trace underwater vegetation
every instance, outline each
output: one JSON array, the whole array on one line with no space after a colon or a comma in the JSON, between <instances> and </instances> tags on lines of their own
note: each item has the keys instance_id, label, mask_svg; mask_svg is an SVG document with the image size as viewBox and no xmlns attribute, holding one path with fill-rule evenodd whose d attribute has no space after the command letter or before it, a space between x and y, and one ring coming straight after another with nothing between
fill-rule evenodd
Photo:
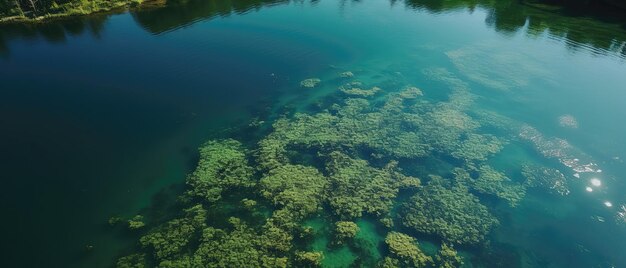
<instances>
[{"instance_id":1,"label":"underwater vegetation","mask_svg":"<svg viewBox=\"0 0 626 268\"><path fill-rule=\"evenodd\" d=\"M424 267L433 262L433 259L422 252L418 246L419 245L415 238L408 235L397 232L390 232L385 239L385 243L388 245L391 257L387 257L386 262L401 264L407 267Z\"/></svg>"},{"instance_id":2,"label":"underwater vegetation","mask_svg":"<svg viewBox=\"0 0 626 268\"><path fill-rule=\"evenodd\" d=\"M336 236L336 240L340 243L345 240L347 239L354 238L360 230L357 224L353 222L347 221L339 221L335 224L336 228L335 230Z\"/></svg>"},{"instance_id":3,"label":"underwater vegetation","mask_svg":"<svg viewBox=\"0 0 626 268\"><path fill-rule=\"evenodd\" d=\"M377 87L373 87L370 89L363 89L359 87L363 84L362 83L357 81L353 81L344 85L339 88L340 90L341 91L347 95L350 95L358 97L369 97L375 95L378 91L382 90L381 89ZM342 73L342 77L353 77L351 76L346 76Z\"/></svg>"},{"instance_id":4,"label":"underwater vegetation","mask_svg":"<svg viewBox=\"0 0 626 268\"><path fill-rule=\"evenodd\" d=\"M568 187L565 175L560 171L556 169L550 168L534 165L522 165L522 174L526 180L525 185L532 187L539 187L560 195L567 195L571 192Z\"/></svg>"},{"instance_id":5,"label":"underwater vegetation","mask_svg":"<svg viewBox=\"0 0 626 268\"><path fill-rule=\"evenodd\" d=\"M188 195L201 197L210 202L214 202L221 199L221 194L223 190L241 187L253 187L256 183L252 178L253 171L252 167L248 166L245 151L240 142L233 140L225 140L223 141L211 141L200 148L200 160L196 169L187 179L187 183L190 187Z\"/></svg>"},{"instance_id":6,"label":"underwater vegetation","mask_svg":"<svg viewBox=\"0 0 626 268\"><path fill-rule=\"evenodd\" d=\"M483 242L491 229L494 225L498 224L498 220L489 212L486 206L482 205L477 197L468 192L468 189L462 186L449 187L445 187L446 182L440 177L435 177L424 187L404 204L402 224L418 232L438 235L447 242L459 244L473 244Z\"/></svg>"},{"instance_id":7,"label":"underwater vegetation","mask_svg":"<svg viewBox=\"0 0 626 268\"><path fill-rule=\"evenodd\" d=\"M467 112L474 99L466 85L444 69L432 69L424 72L451 88L446 101L430 101L419 88L409 85L384 90L376 86L363 91L361 82L345 82L356 75L337 74L336 92L330 93L329 104L315 110L280 116L256 141L245 143L229 138L208 141L199 149L200 157L196 169L187 177L186 190L179 199L181 209L176 216L162 223L144 225L144 218L132 218L129 227L142 234L135 252L119 259L117 267L318 267L326 265L342 251L357 256L347 261L355 265L387 267L460 267L467 261L456 253L455 246L469 251L489 244L490 234L500 223L491 204L498 202L512 209L524 200L528 188L534 187L553 194L564 195L568 193L565 176L559 170L534 164L521 164L514 177L488 162L511 142L525 142L533 146L541 141L518 138L519 124L495 115L474 115ZM487 132L495 125L512 130L512 135L497 135ZM446 162L447 169L436 169L424 163L435 161ZM435 245L439 250L425 250L420 239ZM312 85L319 82L304 80L301 86ZM373 235L382 237L378 239L367 238ZM122 219L112 218L115 223Z\"/></svg>"},{"instance_id":8,"label":"underwater vegetation","mask_svg":"<svg viewBox=\"0 0 626 268\"><path fill-rule=\"evenodd\" d=\"M462 257L458 255L457 251L451 246L449 246L445 243L443 243L435 259L439 267L444 268L461 267L464 263Z\"/></svg>"},{"instance_id":9,"label":"underwater vegetation","mask_svg":"<svg viewBox=\"0 0 626 268\"><path fill-rule=\"evenodd\" d=\"M307 88L313 88L317 86L321 81L319 78L311 78L301 81L300 84L301 86Z\"/></svg>"}]
</instances>

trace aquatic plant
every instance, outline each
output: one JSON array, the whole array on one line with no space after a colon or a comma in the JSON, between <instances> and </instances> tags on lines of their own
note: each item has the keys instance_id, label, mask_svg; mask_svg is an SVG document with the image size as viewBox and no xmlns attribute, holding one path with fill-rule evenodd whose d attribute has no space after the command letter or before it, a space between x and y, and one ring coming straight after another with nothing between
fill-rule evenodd
<instances>
[{"instance_id":1,"label":"aquatic plant","mask_svg":"<svg viewBox=\"0 0 626 268\"><path fill-rule=\"evenodd\" d=\"M388 228L392 228L394 226L394 222L393 219L389 218L383 218L378 221L385 227Z\"/></svg>"},{"instance_id":2,"label":"aquatic plant","mask_svg":"<svg viewBox=\"0 0 626 268\"><path fill-rule=\"evenodd\" d=\"M367 97L375 95L377 92L381 90L381 89L377 87L373 87L370 89L366 90L359 88L351 88L347 89L342 87L339 90L348 95L363 97Z\"/></svg>"},{"instance_id":3,"label":"aquatic plant","mask_svg":"<svg viewBox=\"0 0 626 268\"><path fill-rule=\"evenodd\" d=\"M240 142L230 139L223 140L209 141L200 148L200 159L195 171L187 178L187 183L190 187L187 195L201 197L210 202L215 202L219 200L223 191L239 188L245 188L254 186L256 182L253 178L253 170L248 164L246 153Z\"/></svg>"},{"instance_id":4,"label":"aquatic plant","mask_svg":"<svg viewBox=\"0 0 626 268\"><path fill-rule=\"evenodd\" d=\"M530 185L527 183L517 183L512 181L504 174L485 164L477 168L473 167L468 167L470 168L478 173L478 177L474 180L467 170L462 168L456 168L453 170L454 178L456 183L472 189L479 193L484 194L493 195L508 202L511 207L515 207L524 197L526 193L526 188Z\"/></svg>"},{"instance_id":5,"label":"aquatic plant","mask_svg":"<svg viewBox=\"0 0 626 268\"><path fill-rule=\"evenodd\" d=\"M482 121L490 115L471 115L466 112L473 100L464 83L442 70L430 73L454 88L447 101L433 104L421 99L422 91L416 87L408 86L394 92L384 92L371 99L349 97L316 113L298 113L276 119L270 132L258 141L256 148L246 149L240 142L230 139L209 141L201 147L198 167L188 178L184 203L188 205L198 204L181 217L167 222L141 238L141 243L159 267L285 267L289 266L315 267L320 265L325 253L329 260L333 255L311 246L322 233L330 231L330 245L346 244L353 250L368 252L378 256L359 260L370 265L378 263L380 267L455 267L464 263L451 244L481 244L498 221L477 196L493 195L515 206L523 199L527 187L537 187L560 180L556 173L543 169L523 169L525 182L514 182L503 173L487 165L487 161L501 150L509 140L482 132L492 126ZM365 216L373 217L391 231L385 240L390 252L387 256L372 250L375 246L359 237L363 232L354 221ZM394 223L420 233L441 237L443 245L435 259L422 253L415 238L399 232ZM419 174L430 167L421 166L422 160L443 162L451 167L453 177L448 180L434 174L424 187L420 179L406 174ZM224 227L206 220L204 208L222 217L222 206L244 214L229 219L230 227ZM304 221L315 217L332 218L333 225L318 233L313 228L304 226ZM411 197L397 200L401 189ZM361 84L352 82L349 87L356 88ZM407 163L417 163L405 169Z\"/></svg>"},{"instance_id":6,"label":"aquatic plant","mask_svg":"<svg viewBox=\"0 0 626 268\"><path fill-rule=\"evenodd\" d=\"M464 263L462 257L458 255L456 250L454 250L453 246L442 242L441 248L435 258L437 267L444 268L454 268L461 267Z\"/></svg>"},{"instance_id":7,"label":"aquatic plant","mask_svg":"<svg viewBox=\"0 0 626 268\"><path fill-rule=\"evenodd\" d=\"M143 216L141 215L137 215L132 218L133 219L128 220L128 225L129 229L134 230L139 229L145 226L145 224L143 221Z\"/></svg>"},{"instance_id":8,"label":"aquatic plant","mask_svg":"<svg viewBox=\"0 0 626 268\"><path fill-rule=\"evenodd\" d=\"M311 78L303 80L300 83L301 87L309 88L313 88L317 86L321 81L321 79L317 78Z\"/></svg>"},{"instance_id":9,"label":"aquatic plant","mask_svg":"<svg viewBox=\"0 0 626 268\"><path fill-rule=\"evenodd\" d=\"M356 223L349 221L339 221L335 223L335 238L338 243L343 243L343 241L350 238L354 238L360 230Z\"/></svg>"},{"instance_id":10,"label":"aquatic plant","mask_svg":"<svg viewBox=\"0 0 626 268\"><path fill-rule=\"evenodd\" d=\"M289 219L293 221L284 221L280 223L277 222L275 217L269 219L266 224L262 227L263 232L260 236L259 244L266 250L271 250L275 252L287 252L291 249L292 245L293 235L291 234L297 226L298 222L294 219ZM281 211L286 211L284 210L278 210Z\"/></svg>"},{"instance_id":11,"label":"aquatic plant","mask_svg":"<svg viewBox=\"0 0 626 268\"><path fill-rule=\"evenodd\" d=\"M298 263L299 268L300 267L319 267L322 265L322 261L324 257L322 252L311 252L297 251L295 254L295 258Z\"/></svg>"},{"instance_id":12,"label":"aquatic plant","mask_svg":"<svg viewBox=\"0 0 626 268\"><path fill-rule=\"evenodd\" d=\"M522 184L512 182L506 175L498 171L487 165L482 165L479 169L479 175L472 185L473 189L474 189L481 193L494 195L507 201L511 207L515 207L524 197L526 193L526 187Z\"/></svg>"},{"instance_id":13,"label":"aquatic plant","mask_svg":"<svg viewBox=\"0 0 626 268\"><path fill-rule=\"evenodd\" d=\"M398 187L395 182L392 170L377 169L369 166L368 162L364 160L351 158L345 154L338 151L335 151L329 154L330 161L327 165L327 170L330 177L331 186L333 193L328 196L329 204L335 214L343 219L351 219L360 217L365 213L379 217L386 215L389 211L394 199L398 192Z\"/></svg>"},{"instance_id":14,"label":"aquatic plant","mask_svg":"<svg viewBox=\"0 0 626 268\"><path fill-rule=\"evenodd\" d=\"M456 158L470 162L474 160L480 160L489 155L497 151L500 147L495 139L492 139L493 145L489 146L477 142L480 136L473 136L479 134L471 134L481 125L465 113L449 103L445 103L437 105L423 113L418 128L422 142L426 143L435 152L445 155L449 155ZM469 143L465 143L469 138Z\"/></svg>"},{"instance_id":15,"label":"aquatic plant","mask_svg":"<svg viewBox=\"0 0 626 268\"><path fill-rule=\"evenodd\" d=\"M455 147L451 153L453 157L469 162L474 161L485 161L490 156L499 152L502 148L504 144L503 140L492 135L471 133L464 136Z\"/></svg>"},{"instance_id":16,"label":"aquatic plant","mask_svg":"<svg viewBox=\"0 0 626 268\"><path fill-rule=\"evenodd\" d=\"M362 89L360 83L348 83L344 85L339 87L339 90L345 94L357 97L369 97L374 95L381 90L380 88L375 86L370 89Z\"/></svg>"},{"instance_id":17,"label":"aquatic plant","mask_svg":"<svg viewBox=\"0 0 626 268\"><path fill-rule=\"evenodd\" d=\"M110 226L115 226L120 223L124 221L125 220L121 217L117 216L111 216L113 217L109 218L108 223Z\"/></svg>"},{"instance_id":18,"label":"aquatic plant","mask_svg":"<svg viewBox=\"0 0 626 268\"><path fill-rule=\"evenodd\" d=\"M409 86L400 91L399 95L397 96L403 99L415 99L419 97L423 96L423 92L418 88L417 87Z\"/></svg>"},{"instance_id":19,"label":"aquatic plant","mask_svg":"<svg viewBox=\"0 0 626 268\"><path fill-rule=\"evenodd\" d=\"M490 214L486 207L479 202L478 198L471 194L466 187L458 185L448 188L447 184L441 177L433 177L429 183L424 187L420 188L418 192L405 203L401 212L401 221L404 226L411 228L418 232L440 236L446 241L459 244L476 244L485 241L485 237L494 225L498 224L498 220Z\"/></svg>"},{"instance_id":20,"label":"aquatic plant","mask_svg":"<svg viewBox=\"0 0 626 268\"><path fill-rule=\"evenodd\" d=\"M417 178L409 176L406 176L399 172L395 172L396 180L397 184L400 189L411 189L413 190L419 188L421 185L421 181ZM392 166L395 162L391 162Z\"/></svg>"},{"instance_id":21,"label":"aquatic plant","mask_svg":"<svg viewBox=\"0 0 626 268\"><path fill-rule=\"evenodd\" d=\"M278 256L271 253L265 246L272 243L273 241L267 241L268 237L259 234L238 218L230 218L229 220L233 229L229 232L224 230L211 227L205 228L202 233L201 242L197 249L190 258L194 261L192 267L288 267L288 258L284 256Z\"/></svg>"},{"instance_id":22,"label":"aquatic plant","mask_svg":"<svg viewBox=\"0 0 626 268\"><path fill-rule=\"evenodd\" d=\"M260 233L249 227L245 222L238 218L231 217L229 221L232 227L230 231L224 229L220 229L208 226L202 229L201 233L197 239L198 244L195 250L189 247L185 251L173 256L166 258L156 258L160 267L271 267L286 267L290 264L287 256L281 256L280 252L284 252L290 250L291 238L288 234L286 244L284 236L278 228L263 228ZM289 247L283 248L285 244Z\"/></svg>"},{"instance_id":23,"label":"aquatic plant","mask_svg":"<svg viewBox=\"0 0 626 268\"><path fill-rule=\"evenodd\" d=\"M250 199L245 198L241 200L241 204L246 208L248 209L252 209L256 207L257 203L257 201Z\"/></svg>"},{"instance_id":24,"label":"aquatic plant","mask_svg":"<svg viewBox=\"0 0 626 268\"><path fill-rule=\"evenodd\" d=\"M397 259L389 257L385 257L378 265L377 267L382 268L399 268L400 266L400 261Z\"/></svg>"},{"instance_id":25,"label":"aquatic plant","mask_svg":"<svg viewBox=\"0 0 626 268\"><path fill-rule=\"evenodd\" d=\"M355 150L362 149L372 150L390 157L413 158L427 155L430 147L424 143L419 133L404 127L415 121L415 116L407 116L402 111L403 107L402 98L396 98L387 101L383 107L379 108L372 107L368 100L356 98L348 98L342 106L335 106L332 111L321 112L313 115L297 114L291 119L279 119L273 126L275 130L259 143L259 163L266 168L271 168L289 162L286 155L287 147L292 146L330 150L337 149L345 150L346 148Z\"/></svg>"},{"instance_id":26,"label":"aquatic plant","mask_svg":"<svg viewBox=\"0 0 626 268\"><path fill-rule=\"evenodd\" d=\"M327 110L314 114L299 114L275 120L273 131L259 141L254 164L249 163L248 152L240 142L231 139L210 141L201 147L198 167L187 179L188 189L186 195L206 204L217 204L223 193L237 191L242 193L259 194L270 202L272 213L261 226L250 227L239 218L230 218L232 230L215 228L207 225L205 221L195 222L186 217L172 220L141 238L142 245L152 251L156 262L163 267L192 266L238 266L255 267L272 266L283 267L291 265L316 266L321 264L322 252L305 252L294 246L294 238L304 241L313 234L312 229L303 227L302 220L321 212L325 206L339 219L334 228L335 241L339 244L356 236L360 229L352 220L368 215L376 217L388 228L393 228L394 222L389 214L400 189L418 192L401 207L399 222L419 232L441 236L445 241L462 244L479 244L497 221L468 189L510 197L495 190L510 190L501 185L500 174L480 165L483 178L473 179L467 174L466 179L457 179L454 186L436 178L423 188L419 179L403 174L396 159L416 159L428 155L431 150L456 158L471 166L481 163L501 149L505 141L490 135L474 133L480 124L460 110L466 103L462 92L453 93L449 102L432 105L414 102L423 93L415 87L407 87L395 93L391 93L381 102L373 102L360 98L349 98ZM386 239L392 253L380 266L413 266L422 267L433 264L433 259L421 253L413 237L393 232ZM311 152L324 168L324 175L316 167L291 163L303 150ZM258 208L257 200L243 198L239 205L254 214ZM363 158L363 151L376 156L377 168ZM440 259L441 264L454 261ZM449 256L452 250L448 248L444 251Z\"/></svg>"},{"instance_id":27,"label":"aquatic plant","mask_svg":"<svg viewBox=\"0 0 626 268\"><path fill-rule=\"evenodd\" d=\"M350 71L345 71L347 72L343 72L338 75L342 78L351 78L355 75Z\"/></svg>"},{"instance_id":28,"label":"aquatic plant","mask_svg":"<svg viewBox=\"0 0 626 268\"><path fill-rule=\"evenodd\" d=\"M119 258L116 264L116 268L143 268L147 267L145 254L141 253L135 253L130 255Z\"/></svg>"},{"instance_id":29,"label":"aquatic plant","mask_svg":"<svg viewBox=\"0 0 626 268\"><path fill-rule=\"evenodd\" d=\"M575 129L579 126L578 122L574 116L570 115L563 115L558 118L559 125L562 127Z\"/></svg>"},{"instance_id":30,"label":"aquatic plant","mask_svg":"<svg viewBox=\"0 0 626 268\"><path fill-rule=\"evenodd\" d=\"M194 237L206 227L206 211L200 204L187 209L186 208L184 217L172 220L153 230L145 236L141 237L140 242L142 246L150 249L153 253L157 261L164 261L170 259L176 259L179 255L183 253Z\"/></svg>"},{"instance_id":31,"label":"aquatic plant","mask_svg":"<svg viewBox=\"0 0 626 268\"><path fill-rule=\"evenodd\" d=\"M293 214L295 219L301 219L317 211L321 207L324 191L326 189L328 179L323 176L316 168L299 165L283 165L269 171L267 175L260 180L261 194L273 202L278 207L286 210Z\"/></svg>"},{"instance_id":32,"label":"aquatic plant","mask_svg":"<svg viewBox=\"0 0 626 268\"><path fill-rule=\"evenodd\" d=\"M570 192L565 175L560 171L556 169L544 167L537 165L532 165L526 164L522 165L522 169L521 173L527 180L523 183L528 187L536 187L544 189L550 192L555 193L561 195L568 195Z\"/></svg>"},{"instance_id":33,"label":"aquatic plant","mask_svg":"<svg viewBox=\"0 0 626 268\"><path fill-rule=\"evenodd\" d=\"M391 232L386 235L385 241L392 256L396 258L398 262L404 264L403 266L414 267L426 267L434 262L433 261L432 257L428 256L421 251L415 238L408 235L397 232ZM393 259L386 262L394 263Z\"/></svg>"},{"instance_id":34,"label":"aquatic plant","mask_svg":"<svg viewBox=\"0 0 626 268\"><path fill-rule=\"evenodd\" d=\"M531 143L540 154L547 158L552 158L557 160L564 165L570 168L577 173L584 173L597 172L600 170L597 164L586 154L573 146L565 139L544 136L540 131L529 125L522 125L519 129L519 137Z\"/></svg>"}]
</instances>

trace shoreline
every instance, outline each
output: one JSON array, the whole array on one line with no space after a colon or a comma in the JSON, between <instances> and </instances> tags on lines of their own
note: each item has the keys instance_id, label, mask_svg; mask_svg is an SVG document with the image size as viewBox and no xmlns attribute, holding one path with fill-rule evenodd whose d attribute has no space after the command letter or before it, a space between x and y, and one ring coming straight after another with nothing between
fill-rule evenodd
<instances>
[{"instance_id":1,"label":"shoreline","mask_svg":"<svg viewBox=\"0 0 626 268\"><path fill-rule=\"evenodd\" d=\"M50 13L39 16L31 17L24 15L15 15L4 17L0 17L0 25L16 23L35 24L47 23L52 21L72 18L82 16L103 14L112 13L119 13L128 11L132 9L143 8L153 8L162 6L166 4L166 0L122 0L124 1L108 3L108 6L99 7L89 10L82 6L73 7L65 12L54 13Z\"/></svg>"},{"instance_id":2,"label":"shoreline","mask_svg":"<svg viewBox=\"0 0 626 268\"><path fill-rule=\"evenodd\" d=\"M128 11L137 8L155 8L164 6L168 0L129 0L105 1L103 6L92 7L101 4L92 0L85 3L78 3L73 6L72 3L68 3L61 7L57 6L53 8L65 9L67 10L56 13L48 13L33 17L27 16L26 13L33 13L30 11L25 13L20 9L20 14L13 14L7 16L0 14L0 25L7 24L16 23L37 24L44 23L56 20L76 17L81 16L93 15ZM593 9L599 9L612 10L619 13L626 12L626 5L618 1L610 0L603 0L592 5ZM537 2L532 1L530 2L524 2L529 6L537 8L542 8L536 5L556 6L567 9L568 5ZM568 7L580 8L584 6L590 7L588 3L583 5L574 3Z\"/></svg>"}]
</instances>

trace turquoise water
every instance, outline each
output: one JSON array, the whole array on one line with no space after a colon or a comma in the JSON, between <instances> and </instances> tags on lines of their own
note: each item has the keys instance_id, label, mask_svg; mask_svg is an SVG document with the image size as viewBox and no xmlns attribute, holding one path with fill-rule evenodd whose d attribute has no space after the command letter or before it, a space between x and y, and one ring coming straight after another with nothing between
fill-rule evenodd
<instances>
[{"instance_id":1,"label":"turquoise water","mask_svg":"<svg viewBox=\"0 0 626 268\"><path fill-rule=\"evenodd\" d=\"M483 126L479 131L507 140L502 149L483 162L519 183L522 164L530 163L560 170L566 187L547 185L527 189L525 197L514 207L494 196L475 193L500 223L488 234L489 243L477 245L454 245L468 267L626 267L626 203L624 173L626 169L626 127L621 123L626 116L626 31L623 23L608 15L603 20L501 0L496 5L488 1L192 1L162 8L103 15L36 26L0 26L0 112L3 183L0 207L3 213L3 262L8 267L112 267L116 259L133 251L139 237L149 230L133 232L106 223L113 216L145 215L149 229L174 215L176 197L183 191L186 175L194 170L198 159L197 149L205 140L233 137L251 148L271 130L270 123L285 114L290 119L295 111L314 115L347 98L336 89L347 81L337 75L348 70L367 87L377 86L383 89L369 101L381 101L410 84L421 89L424 103L452 103ZM388 254L384 239L388 230L372 218L353 219L361 229L353 244L332 245L333 216L325 212L304 223L320 230L306 250L325 251L324 266L345 266L355 262L366 266ZM451 169L460 163L433 153L432 157L401 159L400 165L407 175L418 176L426 186L431 174L450 178ZM392 229L414 236L425 253L434 256L442 241L441 236L413 231L396 221ZM401 207L416 190L400 191L391 213L394 218L403 215ZM316 88L302 88L299 81L316 77L322 81ZM262 128L249 127L263 120ZM303 152L299 162L309 162Z\"/></svg>"}]
</instances>

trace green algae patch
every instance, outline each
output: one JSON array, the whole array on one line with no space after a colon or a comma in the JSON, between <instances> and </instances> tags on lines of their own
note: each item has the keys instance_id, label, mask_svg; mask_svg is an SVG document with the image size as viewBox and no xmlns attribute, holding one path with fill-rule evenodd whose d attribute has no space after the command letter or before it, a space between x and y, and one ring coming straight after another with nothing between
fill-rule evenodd
<instances>
[{"instance_id":1,"label":"green algae patch","mask_svg":"<svg viewBox=\"0 0 626 268\"><path fill-rule=\"evenodd\" d=\"M327 185L327 179L316 168L297 165L285 165L269 171L268 175L262 178L260 182L261 194L270 201L278 208L274 213L276 219L287 217L285 224L295 220L299 221L312 214L316 213L322 206L322 198Z\"/></svg>"},{"instance_id":2,"label":"green algae patch","mask_svg":"<svg viewBox=\"0 0 626 268\"><path fill-rule=\"evenodd\" d=\"M342 78L350 78L354 77L354 73L350 71L346 71L338 74Z\"/></svg>"},{"instance_id":3,"label":"green algae patch","mask_svg":"<svg viewBox=\"0 0 626 268\"><path fill-rule=\"evenodd\" d=\"M337 216L344 219L351 219L360 217L365 213L379 217L387 214L398 192L398 186L394 181L393 170L389 169L377 169L369 166L365 160L351 158L346 155L339 152L334 152L330 154L331 161L328 166L332 187L335 191L333 195L329 196L329 205Z\"/></svg>"},{"instance_id":4,"label":"green algae patch","mask_svg":"<svg viewBox=\"0 0 626 268\"><path fill-rule=\"evenodd\" d=\"M146 258L145 254L141 253L143 254L133 254L126 256L120 258L116 263L116 267L121 268L141 268L148 267L146 263Z\"/></svg>"},{"instance_id":5,"label":"green algae patch","mask_svg":"<svg viewBox=\"0 0 626 268\"><path fill-rule=\"evenodd\" d=\"M494 195L508 202L510 206L515 207L524 197L526 193L526 188L524 185L512 182L506 175L489 166L485 165L480 167L478 179L474 183L473 188L481 193Z\"/></svg>"},{"instance_id":6,"label":"green algae patch","mask_svg":"<svg viewBox=\"0 0 626 268\"><path fill-rule=\"evenodd\" d=\"M452 89L445 101L433 102L426 99L422 90L407 83L399 83L396 90L376 90L375 94L352 94L344 90L332 93L333 103L318 106L316 110L282 115L273 120L271 129L264 129L258 139L244 143L228 138L209 141L200 147L200 156L197 168L187 178L187 189L180 199L181 207L187 207L177 217L161 224L141 228L145 233L140 240L141 250L121 259L122 264L138 261L163 267L376 267L460 267L464 262L453 246L481 247L489 244L490 232L500 224L485 201L502 200L513 210L525 197L528 187L548 188L560 191L564 177L558 170L529 166L520 169L524 181L513 181L492 162L506 144L517 142L510 136L498 136L485 130L518 130L515 124L496 114L473 114L468 112L475 98L468 90L468 86L444 69L433 69L425 72ZM361 87L360 83L350 82L351 89ZM426 252L419 246L431 245ZM333 81L340 84L346 85L344 81Z\"/></svg>"},{"instance_id":7,"label":"green algae patch","mask_svg":"<svg viewBox=\"0 0 626 268\"><path fill-rule=\"evenodd\" d=\"M259 236L257 232L250 228L238 218L231 218L233 229L229 232L222 230L209 227L203 230L202 238L202 242L194 254L190 259L199 267L215 266L220 267L285 267L287 262L287 258L270 256L263 244L263 236Z\"/></svg>"},{"instance_id":8,"label":"green algae patch","mask_svg":"<svg viewBox=\"0 0 626 268\"><path fill-rule=\"evenodd\" d=\"M451 268L460 267L464 264L463 259L452 246L445 243L443 243L435 258L438 267L443 268Z\"/></svg>"},{"instance_id":9,"label":"green algae patch","mask_svg":"<svg viewBox=\"0 0 626 268\"><path fill-rule=\"evenodd\" d=\"M324 256L322 252L309 252L297 251L295 254L295 258L298 263L299 266L304 267L318 267L322 265L322 261L324 258Z\"/></svg>"},{"instance_id":10,"label":"green algae patch","mask_svg":"<svg viewBox=\"0 0 626 268\"><path fill-rule=\"evenodd\" d=\"M341 243L345 240L354 238L360 230L356 223L348 221L339 221L335 223L335 239Z\"/></svg>"},{"instance_id":11,"label":"green algae patch","mask_svg":"<svg viewBox=\"0 0 626 268\"><path fill-rule=\"evenodd\" d=\"M481 204L478 198L468 192L468 189L462 186L457 186L450 188L446 187L441 178L433 178L433 180L414 195L405 205L402 212L402 222L404 226L411 228L418 232L440 236L445 241L460 244L474 244L483 242L493 226L498 225L498 220L488 211L487 207Z\"/></svg>"},{"instance_id":12,"label":"green algae patch","mask_svg":"<svg viewBox=\"0 0 626 268\"><path fill-rule=\"evenodd\" d=\"M260 149L260 164L269 167L288 162L285 153L288 146L297 146L307 148L326 149L330 150L334 149L371 150L386 156L398 158L409 158L422 157L428 154L430 147L423 139L425 133L411 127L421 120L414 114L405 110L404 99L395 95L379 107L375 106L367 100L359 98L348 98L343 105L336 105L330 110L311 115L305 114L296 114L291 120L285 119L279 119L273 126L275 130L259 143ZM449 124L454 125L456 121Z\"/></svg>"},{"instance_id":13,"label":"green algae patch","mask_svg":"<svg viewBox=\"0 0 626 268\"><path fill-rule=\"evenodd\" d=\"M157 261L167 261L183 257L188 248L195 238L202 233L206 225L206 211L200 204L191 208L185 210L185 217L172 220L153 230L146 235L140 238L140 242L142 246L150 250Z\"/></svg>"},{"instance_id":14,"label":"green algae patch","mask_svg":"<svg viewBox=\"0 0 626 268\"><path fill-rule=\"evenodd\" d=\"M385 239L385 242L389 248L390 253L397 262L407 267L426 267L432 263L433 263L433 259L422 252L417 243L416 239L408 235L397 232L390 232Z\"/></svg>"},{"instance_id":15,"label":"green algae patch","mask_svg":"<svg viewBox=\"0 0 626 268\"><path fill-rule=\"evenodd\" d=\"M339 90L345 94L350 96L361 97L369 97L374 95L380 91L382 90L380 88L375 86L369 89L362 89L361 87L361 83L359 82L351 82L339 87Z\"/></svg>"},{"instance_id":16,"label":"green algae patch","mask_svg":"<svg viewBox=\"0 0 626 268\"><path fill-rule=\"evenodd\" d=\"M239 188L253 187L257 182L252 179L253 169L247 164L246 153L240 142L230 139L225 140L208 142L200 148L200 160L196 169L187 180L187 184L191 187L187 195L201 197L210 202L215 202L219 200L223 191Z\"/></svg>"},{"instance_id":17,"label":"green algae patch","mask_svg":"<svg viewBox=\"0 0 626 268\"><path fill-rule=\"evenodd\" d=\"M308 79L303 80L300 82L300 86L306 88L312 88L316 87L320 82L321 84L321 79L317 78L310 78Z\"/></svg>"},{"instance_id":18,"label":"green algae patch","mask_svg":"<svg viewBox=\"0 0 626 268\"><path fill-rule=\"evenodd\" d=\"M526 180L524 184L529 187L533 187L540 188L548 192L564 196L569 194L570 192L567 181L564 174L560 171L556 169L535 165L526 164L522 166L521 172Z\"/></svg>"},{"instance_id":19,"label":"green algae patch","mask_svg":"<svg viewBox=\"0 0 626 268\"><path fill-rule=\"evenodd\" d=\"M128 220L128 228L132 230L134 230L142 228L145 226L144 219L145 218L141 215L137 215L132 218L133 219Z\"/></svg>"}]
</instances>

